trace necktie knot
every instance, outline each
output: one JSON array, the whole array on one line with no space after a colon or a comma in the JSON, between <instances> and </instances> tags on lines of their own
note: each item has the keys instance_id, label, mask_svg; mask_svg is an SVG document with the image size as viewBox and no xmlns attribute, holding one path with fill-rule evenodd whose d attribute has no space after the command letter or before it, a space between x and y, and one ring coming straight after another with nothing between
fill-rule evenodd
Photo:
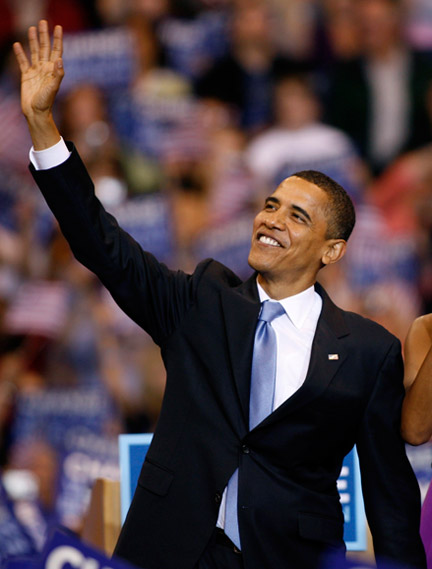
<instances>
[{"instance_id":1,"label":"necktie knot","mask_svg":"<svg viewBox=\"0 0 432 569\"><path fill-rule=\"evenodd\" d=\"M276 318L284 314L285 312L283 306L278 302L264 301L262 305L261 311L258 319L270 323Z\"/></svg>"}]
</instances>

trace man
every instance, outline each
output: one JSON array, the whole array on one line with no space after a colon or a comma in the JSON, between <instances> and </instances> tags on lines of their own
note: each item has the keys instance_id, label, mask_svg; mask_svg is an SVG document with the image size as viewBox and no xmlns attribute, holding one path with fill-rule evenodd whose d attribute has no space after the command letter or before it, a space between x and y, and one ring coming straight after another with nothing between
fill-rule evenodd
<instances>
[{"instance_id":1,"label":"man","mask_svg":"<svg viewBox=\"0 0 432 569\"><path fill-rule=\"evenodd\" d=\"M32 171L78 260L96 272L123 310L147 331L160 347L167 371L167 385L160 418L138 482L138 486L115 553L146 569L318 569L326 555L343 555L343 518L336 485L344 455L357 443L361 466L366 509L378 558L396 560L401 567L425 568L424 551L419 538L419 491L399 433L400 409L403 394L400 343L380 326L337 308L315 281L321 267L341 259L355 218L352 204L343 189L321 173L307 172L286 179L269 198L255 220L249 262L258 272L245 283L224 266L210 259L200 263L192 275L170 271L125 234L94 196L91 181L75 150L66 148L52 118L52 105L63 75L61 27L55 29L52 51L46 21L29 31L31 65L19 43L14 46L22 74L22 106L33 138ZM267 415L261 408L270 402L260 389L274 390ZM273 305L273 324L264 322L264 313Z\"/></svg>"}]
</instances>

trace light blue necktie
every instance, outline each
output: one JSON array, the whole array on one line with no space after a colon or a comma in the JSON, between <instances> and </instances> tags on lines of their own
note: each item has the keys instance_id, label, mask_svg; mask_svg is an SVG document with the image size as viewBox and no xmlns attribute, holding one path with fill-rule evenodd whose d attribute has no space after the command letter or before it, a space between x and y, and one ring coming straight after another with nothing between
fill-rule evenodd
<instances>
[{"instance_id":1,"label":"light blue necktie","mask_svg":"<svg viewBox=\"0 0 432 569\"><path fill-rule=\"evenodd\" d=\"M249 426L251 430L270 414L273 408L275 385L277 348L276 341L276 335L271 325L274 319L284 314L284 307L278 302L263 301L261 310L256 330L252 364L249 418ZM225 533L239 549L241 545L238 526L237 513L238 481L238 468L229 480L227 487L225 525Z\"/></svg>"}]
</instances>

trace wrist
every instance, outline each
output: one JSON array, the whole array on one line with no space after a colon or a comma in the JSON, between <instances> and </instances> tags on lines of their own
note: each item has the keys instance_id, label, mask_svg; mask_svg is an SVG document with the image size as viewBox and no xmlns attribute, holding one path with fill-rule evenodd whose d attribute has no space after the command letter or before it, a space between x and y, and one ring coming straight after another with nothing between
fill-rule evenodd
<instances>
[{"instance_id":1,"label":"wrist","mask_svg":"<svg viewBox=\"0 0 432 569\"><path fill-rule=\"evenodd\" d=\"M44 150L58 143L61 137L53 118L51 112L43 113L33 112L33 113L25 115L32 140L34 149L37 151Z\"/></svg>"}]
</instances>

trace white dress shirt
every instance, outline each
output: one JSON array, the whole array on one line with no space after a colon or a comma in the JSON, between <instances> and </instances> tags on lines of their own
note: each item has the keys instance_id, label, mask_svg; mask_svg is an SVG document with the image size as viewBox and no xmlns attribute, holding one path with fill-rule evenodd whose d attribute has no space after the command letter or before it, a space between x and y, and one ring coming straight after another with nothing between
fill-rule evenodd
<instances>
[{"instance_id":1,"label":"white dress shirt","mask_svg":"<svg viewBox=\"0 0 432 569\"><path fill-rule=\"evenodd\" d=\"M273 406L273 410L277 408L297 391L304 383L309 365L313 339L322 306L322 299L312 286L302 292L278 301L283 306L285 313L272 321L272 326L276 334L277 352L275 391ZM226 492L225 488L222 498L217 523L218 527L225 528ZM259 297L261 302L266 300L273 301L257 282Z\"/></svg>"},{"instance_id":2,"label":"white dress shirt","mask_svg":"<svg viewBox=\"0 0 432 569\"><path fill-rule=\"evenodd\" d=\"M29 154L30 160L36 170L40 170L49 169L59 165L67 160L70 155L70 152L62 137L58 143L45 150L37 151L32 147Z\"/></svg>"}]
</instances>

